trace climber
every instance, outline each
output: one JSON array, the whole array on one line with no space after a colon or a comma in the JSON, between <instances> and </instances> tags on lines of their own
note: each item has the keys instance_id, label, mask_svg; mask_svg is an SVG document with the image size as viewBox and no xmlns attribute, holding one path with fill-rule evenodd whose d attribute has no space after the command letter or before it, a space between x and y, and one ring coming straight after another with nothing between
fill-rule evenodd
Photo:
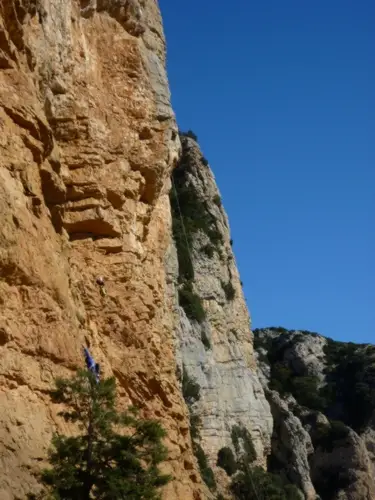
<instances>
[{"instance_id":1,"label":"climber","mask_svg":"<svg viewBox=\"0 0 375 500\"><path fill-rule=\"evenodd\" d=\"M104 278L100 276L96 279L96 283L98 284L100 288L100 292L103 297L105 297L107 293L106 292L104 280Z\"/></svg>"},{"instance_id":2,"label":"climber","mask_svg":"<svg viewBox=\"0 0 375 500\"><path fill-rule=\"evenodd\" d=\"M94 375L97 383L99 383L100 379L100 365L94 361L94 360L86 347L82 346L83 347L86 364L87 367L89 371L91 371Z\"/></svg>"},{"instance_id":3,"label":"climber","mask_svg":"<svg viewBox=\"0 0 375 500\"><path fill-rule=\"evenodd\" d=\"M137 20L141 20L143 16L143 12L141 7L139 5L136 11L136 16Z\"/></svg>"}]
</instances>

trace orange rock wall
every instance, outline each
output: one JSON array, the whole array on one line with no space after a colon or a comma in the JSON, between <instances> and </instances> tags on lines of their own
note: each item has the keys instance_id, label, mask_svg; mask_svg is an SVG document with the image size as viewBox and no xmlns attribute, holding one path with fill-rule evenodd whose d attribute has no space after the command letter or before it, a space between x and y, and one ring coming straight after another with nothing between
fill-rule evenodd
<instances>
[{"instance_id":1,"label":"orange rock wall","mask_svg":"<svg viewBox=\"0 0 375 500\"><path fill-rule=\"evenodd\" d=\"M165 74L165 45L158 5L154 0L101 0L89 2L70 0L0 0L0 410L0 499L24 499L28 492L39 490L33 475L44 462L52 433L57 429L67 432L47 394L55 375L71 375L83 362L81 346L87 343L106 376L117 376L122 402L140 405L145 416L159 418L167 430L170 457L165 469L176 477L162 495L169 499L194 499L211 497L202 484L191 449L187 412L176 377L172 299L167 293L164 260L170 238L169 177L180 147ZM103 297L96 282L98 275L105 278L107 295Z\"/></svg>"}]
</instances>

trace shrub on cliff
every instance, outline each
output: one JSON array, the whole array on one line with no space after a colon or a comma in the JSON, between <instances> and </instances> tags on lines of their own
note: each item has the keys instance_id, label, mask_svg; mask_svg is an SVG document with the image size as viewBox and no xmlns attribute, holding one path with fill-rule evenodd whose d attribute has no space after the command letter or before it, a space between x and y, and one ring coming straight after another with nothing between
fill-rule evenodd
<instances>
[{"instance_id":1,"label":"shrub on cliff","mask_svg":"<svg viewBox=\"0 0 375 500\"><path fill-rule=\"evenodd\" d=\"M302 376L298 377L295 377L291 379L292 387L292 393L300 405L308 407L315 410L324 410L326 403L325 399L321 395L320 391L318 387L318 378L311 376Z\"/></svg>"},{"instance_id":2,"label":"shrub on cliff","mask_svg":"<svg viewBox=\"0 0 375 500\"><path fill-rule=\"evenodd\" d=\"M252 439L251 435L248 430L244 427L237 425L232 427L231 433L231 437L234 448L238 457L241 456L241 463L249 464L253 462L256 458L256 453Z\"/></svg>"},{"instance_id":3,"label":"shrub on cliff","mask_svg":"<svg viewBox=\"0 0 375 500\"><path fill-rule=\"evenodd\" d=\"M236 500L264 499L271 500L301 500L301 496L298 489L294 486L290 484L285 484L281 477L275 474L269 473L258 467L246 467L235 475L231 484L231 490Z\"/></svg>"},{"instance_id":4,"label":"shrub on cliff","mask_svg":"<svg viewBox=\"0 0 375 500\"><path fill-rule=\"evenodd\" d=\"M226 299L229 301L233 301L236 294L235 288L230 280L228 283L226 283L222 281L221 284L223 290L225 294Z\"/></svg>"},{"instance_id":5,"label":"shrub on cliff","mask_svg":"<svg viewBox=\"0 0 375 500\"><path fill-rule=\"evenodd\" d=\"M211 244L215 247L223 243L223 237L218 229L216 219L211 213L205 199L202 199L201 195L196 191L196 187L189 179L187 175L188 170L179 165L173 172L173 180L175 189L171 190L170 198L172 207L172 216L180 221L183 220L183 227L179 227L179 221L173 229L175 240L179 238L179 234L182 233L183 238L180 243L187 245L191 248L194 234L201 230L209 237Z\"/></svg>"},{"instance_id":6,"label":"shrub on cliff","mask_svg":"<svg viewBox=\"0 0 375 500\"><path fill-rule=\"evenodd\" d=\"M232 450L228 447L225 447L220 449L218 453L217 466L220 467L225 470L228 476L231 476L237 471L238 467L237 463Z\"/></svg>"},{"instance_id":7,"label":"shrub on cliff","mask_svg":"<svg viewBox=\"0 0 375 500\"><path fill-rule=\"evenodd\" d=\"M180 281L194 279L194 272L192 265L190 253L193 248L194 238L197 232L201 231L208 235L210 248L219 253L221 244L223 243L223 237L217 226L217 222L215 216L211 213L207 202L197 190L196 184L192 181L192 171L189 158L184 157L184 151L179 164L175 169L172 174L173 187L170 192L170 199L172 212L173 230L173 234L177 250L179 265L179 277Z\"/></svg>"},{"instance_id":8,"label":"shrub on cliff","mask_svg":"<svg viewBox=\"0 0 375 500\"><path fill-rule=\"evenodd\" d=\"M344 490L349 487L353 479L348 472L348 468L342 465L331 463L326 463L319 469L319 473L314 481L314 486L316 491L323 500L326 499L338 498L337 494L340 490Z\"/></svg>"},{"instance_id":9,"label":"shrub on cliff","mask_svg":"<svg viewBox=\"0 0 375 500\"><path fill-rule=\"evenodd\" d=\"M58 499L81 500L97 499L110 500L124 498L133 500L150 499L155 500L160 498L158 488L166 484L171 478L160 473L158 465L167 458L167 452L162 443L165 432L157 421L140 419L134 409L130 409L124 413L119 413L116 409L115 378L106 379L96 384L92 374L86 371L79 371L73 379L56 379L56 388L51 392L54 403L64 404L64 408L60 414L66 422L76 424L79 430L74 436L55 435L53 439L49 459L51 467L42 472L41 479L52 498ZM122 427L125 432L120 435L117 431Z\"/></svg>"},{"instance_id":10,"label":"shrub on cliff","mask_svg":"<svg viewBox=\"0 0 375 500\"><path fill-rule=\"evenodd\" d=\"M324 451L328 452L332 452L335 447L338 443L337 442L345 439L349 436L350 430L343 422L339 421L330 421L330 425L319 425L316 430L313 441L314 448L320 447Z\"/></svg>"},{"instance_id":11,"label":"shrub on cliff","mask_svg":"<svg viewBox=\"0 0 375 500\"><path fill-rule=\"evenodd\" d=\"M252 465L256 458L256 453L251 436L248 430L244 427L236 425L232 428L231 435L234 448L238 459L236 465L237 472L233 475L231 485L231 490L236 500L262 499L273 500L302 500L298 488L290 484L278 474L269 473L258 467ZM226 464L231 464L226 452L224 456Z\"/></svg>"},{"instance_id":12,"label":"shrub on cliff","mask_svg":"<svg viewBox=\"0 0 375 500\"><path fill-rule=\"evenodd\" d=\"M203 329L202 328L201 336L201 340L206 350L210 350L211 348L211 344L210 340L207 335L206 331Z\"/></svg>"},{"instance_id":13,"label":"shrub on cliff","mask_svg":"<svg viewBox=\"0 0 375 500\"><path fill-rule=\"evenodd\" d=\"M201 438L199 429L201 422L199 415L195 414L193 408L194 403L200 399L200 385L189 376L185 366L183 366L182 389L184 399L189 409L190 417L190 433L192 441L194 454L197 460L201 476L206 485L212 490L216 490L216 483L213 471L212 470L209 465L207 457L200 443Z\"/></svg>"},{"instance_id":14,"label":"shrub on cliff","mask_svg":"<svg viewBox=\"0 0 375 500\"><path fill-rule=\"evenodd\" d=\"M197 460L200 471L201 476L203 480L206 484L211 490L216 490L216 482L214 474L211 468L208 463L207 457L203 449L199 443L193 441L193 450Z\"/></svg>"},{"instance_id":15,"label":"shrub on cliff","mask_svg":"<svg viewBox=\"0 0 375 500\"><path fill-rule=\"evenodd\" d=\"M186 282L183 286L179 291L179 301L180 305L184 310L186 314L189 319L194 320L198 322L202 322L206 316L201 299L193 290L191 282Z\"/></svg>"},{"instance_id":16,"label":"shrub on cliff","mask_svg":"<svg viewBox=\"0 0 375 500\"><path fill-rule=\"evenodd\" d=\"M216 194L213 198L213 202L220 208L222 205L222 201L220 195Z\"/></svg>"},{"instance_id":17,"label":"shrub on cliff","mask_svg":"<svg viewBox=\"0 0 375 500\"><path fill-rule=\"evenodd\" d=\"M183 396L186 403L190 406L200 399L200 388L199 384L190 377L184 365L183 367L182 390Z\"/></svg>"},{"instance_id":18,"label":"shrub on cliff","mask_svg":"<svg viewBox=\"0 0 375 500\"><path fill-rule=\"evenodd\" d=\"M277 363L271 367L271 379L270 388L277 391L282 395L289 393L293 395L299 404L315 410L324 410L326 403L325 399L322 395L318 387L318 381L316 377L310 376L294 376L292 370L286 365L282 363Z\"/></svg>"},{"instance_id":19,"label":"shrub on cliff","mask_svg":"<svg viewBox=\"0 0 375 500\"><path fill-rule=\"evenodd\" d=\"M337 342L327 339L327 343L325 347L325 351L327 363L327 374L328 384L324 391L330 405L333 406L338 399L342 406L342 412L338 417L346 424L350 426L355 430L360 432L367 424L371 418L375 408L375 366L373 356L367 346L361 346L356 344Z\"/></svg>"},{"instance_id":20,"label":"shrub on cliff","mask_svg":"<svg viewBox=\"0 0 375 500\"><path fill-rule=\"evenodd\" d=\"M201 248L202 252L208 257L211 258L215 255L214 254L215 249L212 244L209 243L205 245Z\"/></svg>"},{"instance_id":21,"label":"shrub on cliff","mask_svg":"<svg viewBox=\"0 0 375 500\"><path fill-rule=\"evenodd\" d=\"M188 137L192 139L197 142L198 142L198 138L196 134L191 130L186 131L188 132L180 132L180 136L184 137Z\"/></svg>"},{"instance_id":22,"label":"shrub on cliff","mask_svg":"<svg viewBox=\"0 0 375 500\"><path fill-rule=\"evenodd\" d=\"M178 260L179 268L179 274L178 278L180 283L183 283L185 281L192 281L194 278L194 270L192 261L190 253L190 249L192 244L191 238L187 237L185 234L184 228L182 222L180 218L174 215L172 223L172 228L177 251Z\"/></svg>"}]
</instances>

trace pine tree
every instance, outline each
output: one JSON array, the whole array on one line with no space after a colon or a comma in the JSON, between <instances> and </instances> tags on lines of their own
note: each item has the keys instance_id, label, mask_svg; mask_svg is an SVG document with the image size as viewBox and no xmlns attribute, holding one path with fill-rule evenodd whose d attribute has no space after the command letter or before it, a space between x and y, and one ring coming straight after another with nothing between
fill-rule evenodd
<instances>
[{"instance_id":1,"label":"pine tree","mask_svg":"<svg viewBox=\"0 0 375 500\"><path fill-rule=\"evenodd\" d=\"M51 498L61 500L87 500L91 499L110 500L155 500L160 499L158 488L168 483L171 477L160 473L158 465L167 458L166 449L161 442L166 433L157 421L140 419L135 409L130 409L121 415L116 409L116 390L114 378L106 379L97 384L92 374L87 371L79 371L73 379L56 379L56 387L52 392L53 402L64 404L64 410L59 414L68 422L76 424L80 432L73 436L55 435L52 441L52 449L49 456L51 468L43 471L41 475L41 482L46 486Z\"/></svg>"}]
</instances>

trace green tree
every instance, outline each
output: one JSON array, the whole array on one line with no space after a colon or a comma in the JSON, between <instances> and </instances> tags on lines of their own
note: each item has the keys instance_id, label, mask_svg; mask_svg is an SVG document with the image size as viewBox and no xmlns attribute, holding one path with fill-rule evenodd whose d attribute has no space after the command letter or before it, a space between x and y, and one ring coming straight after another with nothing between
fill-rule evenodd
<instances>
[{"instance_id":1,"label":"green tree","mask_svg":"<svg viewBox=\"0 0 375 500\"><path fill-rule=\"evenodd\" d=\"M237 463L232 450L228 447L224 447L219 450L218 454L217 465L225 470L228 476L231 476L237 471L238 467Z\"/></svg>"},{"instance_id":2,"label":"green tree","mask_svg":"<svg viewBox=\"0 0 375 500\"><path fill-rule=\"evenodd\" d=\"M76 424L79 432L73 436L57 435L53 437L49 460L52 467L42 472L41 479L53 499L66 500L86 500L90 499L113 500L118 499L137 500L150 499L155 500L161 498L157 489L171 480L170 476L161 474L158 465L167 458L166 449L161 442L166 433L157 421L140 419L135 409L131 408L124 413L119 413L116 409L116 387L114 378L104 379L98 385L89 371L79 371L73 379L56 379L56 387L52 392L53 401L64 405L64 409L60 414L66 422Z\"/></svg>"},{"instance_id":3,"label":"green tree","mask_svg":"<svg viewBox=\"0 0 375 500\"><path fill-rule=\"evenodd\" d=\"M231 490L237 500L301 500L301 496L298 489L293 485L283 484L283 480L278 475L266 472L259 467L254 467L244 466L241 472L235 475L231 485Z\"/></svg>"}]
</instances>

